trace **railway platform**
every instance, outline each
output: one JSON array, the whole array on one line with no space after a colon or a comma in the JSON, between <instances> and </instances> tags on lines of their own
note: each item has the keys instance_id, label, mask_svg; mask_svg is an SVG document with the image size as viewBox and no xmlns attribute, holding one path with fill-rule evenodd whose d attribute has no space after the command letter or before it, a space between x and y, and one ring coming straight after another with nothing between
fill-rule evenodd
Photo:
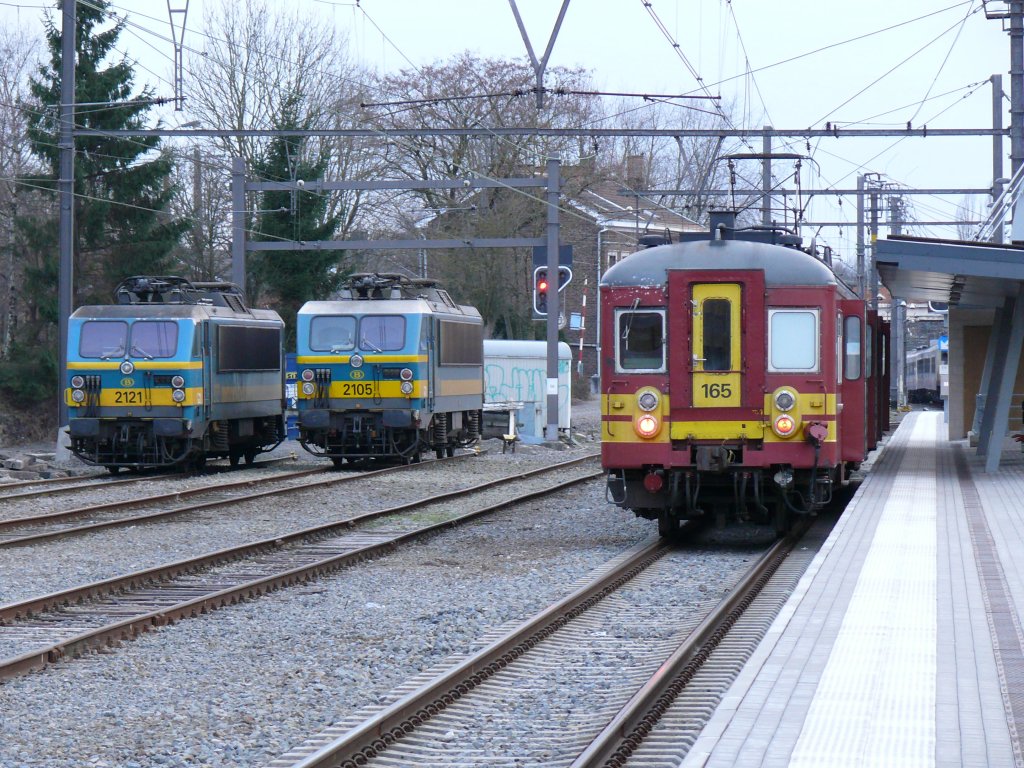
<instances>
[{"instance_id":1,"label":"railway platform","mask_svg":"<svg viewBox=\"0 0 1024 768\"><path fill-rule=\"evenodd\" d=\"M878 457L856 495L784 607L689 752L682 766L859 766L1022 766L1021 738L1024 727L1024 640L1020 608L1024 603L1024 457L1016 443L1005 451L998 472L985 473L985 460L964 442L948 441L941 411L917 411L907 414Z\"/></svg>"}]
</instances>

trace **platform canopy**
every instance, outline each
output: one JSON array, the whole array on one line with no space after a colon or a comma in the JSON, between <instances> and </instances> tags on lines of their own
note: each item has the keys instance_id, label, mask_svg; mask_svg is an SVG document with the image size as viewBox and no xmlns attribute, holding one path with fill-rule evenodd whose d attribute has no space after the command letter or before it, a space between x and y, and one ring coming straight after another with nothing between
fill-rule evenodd
<instances>
[{"instance_id":1,"label":"platform canopy","mask_svg":"<svg viewBox=\"0 0 1024 768\"><path fill-rule=\"evenodd\" d=\"M915 301L948 302L951 309L995 309L995 319L982 379L985 406L978 421L978 454L986 456L986 471L991 472L998 468L1008 423L1010 403L1024 336L1024 245L935 239L905 236L890 236L876 242L875 261L881 281L894 298Z\"/></svg>"}]
</instances>

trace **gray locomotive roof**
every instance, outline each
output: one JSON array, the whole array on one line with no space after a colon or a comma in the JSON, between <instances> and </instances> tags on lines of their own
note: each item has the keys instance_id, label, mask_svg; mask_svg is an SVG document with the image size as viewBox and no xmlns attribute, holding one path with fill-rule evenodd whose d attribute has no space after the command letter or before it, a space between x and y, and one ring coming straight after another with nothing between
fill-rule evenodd
<instances>
[{"instance_id":1,"label":"gray locomotive roof","mask_svg":"<svg viewBox=\"0 0 1024 768\"><path fill-rule=\"evenodd\" d=\"M185 318L199 320L215 317L223 319L250 320L282 320L276 311L263 309L251 309L246 312L238 312L230 308L203 304L170 304L149 303L145 304L122 304L84 306L76 309L70 317L80 319L178 319Z\"/></svg>"},{"instance_id":2,"label":"gray locomotive roof","mask_svg":"<svg viewBox=\"0 0 1024 768\"><path fill-rule=\"evenodd\" d=\"M609 268L602 277L601 284L609 286L657 286L667 282L667 271L671 269L712 270L749 269L764 270L766 285L836 285L837 278L828 266L818 259L795 248L741 240L703 240L663 245L636 252Z\"/></svg>"},{"instance_id":3,"label":"gray locomotive roof","mask_svg":"<svg viewBox=\"0 0 1024 768\"><path fill-rule=\"evenodd\" d=\"M410 299L348 299L333 301L309 301L298 312L303 315L372 314L430 314L462 316L475 319L481 316L475 307L457 304L454 308L440 302L435 302L420 298Z\"/></svg>"}]
</instances>

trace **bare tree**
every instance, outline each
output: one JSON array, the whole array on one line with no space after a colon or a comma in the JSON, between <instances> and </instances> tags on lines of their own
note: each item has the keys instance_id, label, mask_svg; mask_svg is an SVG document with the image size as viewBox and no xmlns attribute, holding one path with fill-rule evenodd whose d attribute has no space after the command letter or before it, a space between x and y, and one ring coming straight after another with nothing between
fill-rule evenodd
<instances>
[{"instance_id":1,"label":"bare tree","mask_svg":"<svg viewBox=\"0 0 1024 768\"><path fill-rule=\"evenodd\" d=\"M202 53L188 60L186 111L204 126L227 129L305 129L361 127L358 104L366 99L366 81L371 80L347 57L347 41L330 28L297 12L260 0L224 1L207 12L204 23L211 36ZM293 143L300 155L292 158L292 169L326 160L325 179L358 179L372 176L379 157L372 142L311 136L307 141ZM189 251L202 262L202 269L223 269L217 257L229 222L222 218L230 212L229 186L225 183L207 189L198 209L193 199L194 182L180 184L198 220L190 237ZM219 172L222 182L230 176L232 157L242 157L250 170L265 158L272 140L237 135L208 142L200 146L201 175ZM367 196L364 191L329 192L323 220L340 219L339 234L342 238L357 228ZM257 196L247 198L247 226L251 229L258 225Z\"/></svg>"},{"instance_id":2,"label":"bare tree","mask_svg":"<svg viewBox=\"0 0 1024 768\"><path fill-rule=\"evenodd\" d=\"M36 70L42 42L22 29L4 26L0 31L0 219L0 259L3 266L0 270L0 359L6 359L9 355L13 338L19 319L19 292L23 276L23 264L15 257L14 238L14 223L17 216L21 215L27 202L39 196L29 187L23 186L19 180L41 172L41 166L31 153L26 134L27 121L21 106L28 93L28 75Z\"/></svg>"},{"instance_id":3,"label":"bare tree","mask_svg":"<svg viewBox=\"0 0 1024 768\"><path fill-rule=\"evenodd\" d=\"M682 137L673 138L633 135L614 138L601 148L601 163L607 168L619 168L618 175L632 189L646 188L683 189L696 190L694 194L665 196L659 203L663 206L698 222L704 221L711 208L731 203L708 194L711 189L729 187L728 168L722 157L736 149L737 141L727 142L724 138ZM704 101L698 105L657 102L637 106L636 101L620 100L612 106L609 120L615 127L640 130L689 129L710 129L723 124L722 116L711 112Z\"/></svg>"},{"instance_id":4,"label":"bare tree","mask_svg":"<svg viewBox=\"0 0 1024 768\"><path fill-rule=\"evenodd\" d=\"M532 91L535 75L527 62L481 58L468 52L417 70L409 69L381 78L373 125L386 129L420 128L575 127L591 123L601 115L599 98L583 93L593 91L587 72L579 69L554 68L547 72L545 108L538 110ZM542 173L548 157L557 156L570 165L590 148L574 138L418 135L389 142L381 149L388 176L413 179L440 179L481 177L498 179ZM422 232L425 225L432 238L539 236L547 214L542 187L518 190L500 188L479 190L469 186L443 190L422 190L393 196L393 225L407 224L407 231ZM488 333L519 337L529 336L529 251L504 249L478 253L429 251L430 275L441 279L453 295L478 307L489 324Z\"/></svg>"}]
</instances>

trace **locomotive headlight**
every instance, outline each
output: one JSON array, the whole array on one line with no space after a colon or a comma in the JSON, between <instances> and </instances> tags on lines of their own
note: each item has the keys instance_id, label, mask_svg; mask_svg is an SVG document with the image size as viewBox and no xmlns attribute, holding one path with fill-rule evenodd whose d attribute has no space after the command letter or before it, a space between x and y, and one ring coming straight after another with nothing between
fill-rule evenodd
<instances>
[{"instance_id":1,"label":"locomotive headlight","mask_svg":"<svg viewBox=\"0 0 1024 768\"><path fill-rule=\"evenodd\" d=\"M176 375L172 377L171 382L173 388L180 389L184 388L185 382L184 378L180 375Z\"/></svg>"},{"instance_id":2,"label":"locomotive headlight","mask_svg":"<svg viewBox=\"0 0 1024 768\"><path fill-rule=\"evenodd\" d=\"M79 389L73 389L71 393L71 398L73 402L78 403L82 403L85 398L85 394L83 390Z\"/></svg>"},{"instance_id":3,"label":"locomotive headlight","mask_svg":"<svg viewBox=\"0 0 1024 768\"><path fill-rule=\"evenodd\" d=\"M660 428L660 423L657 417L650 413L644 413L637 418L635 422L635 430L640 437L647 438L654 437L658 432Z\"/></svg>"},{"instance_id":4,"label":"locomotive headlight","mask_svg":"<svg viewBox=\"0 0 1024 768\"><path fill-rule=\"evenodd\" d=\"M400 386L401 392L406 395L411 395L413 391L413 386L412 382L408 381L403 381Z\"/></svg>"},{"instance_id":5,"label":"locomotive headlight","mask_svg":"<svg viewBox=\"0 0 1024 768\"><path fill-rule=\"evenodd\" d=\"M354 368L360 368L363 364L363 359L361 355L357 354L350 355L349 364Z\"/></svg>"},{"instance_id":6,"label":"locomotive headlight","mask_svg":"<svg viewBox=\"0 0 1024 768\"><path fill-rule=\"evenodd\" d=\"M172 400L176 403L182 403L185 399L185 392L181 389L173 389L171 396Z\"/></svg>"},{"instance_id":7,"label":"locomotive headlight","mask_svg":"<svg viewBox=\"0 0 1024 768\"><path fill-rule=\"evenodd\" d=\"M122 374L127 376L133 373L135 369L134 365L131 361L125 360L120 364L119 369Z\"/></svg>"},{"instance_id":8,"label":"locomotive headlight","mask_svg":"<svg viewBox=\"0 0 1024 768\"><path fill-rule=\"evenodd\" d=\"M641 391L637 399L637 403L640 408L645 411L652 411L659 405L659 397L657 392L652 389L646 389Z\"/></svg>"},{"instance_id":9,"label":"locomotive headlight","mask_svg":"<svg viewBox=\"0 0 1024 768\"><path fill-rule=\"evenodd\" d=\"M83 387L85 382L83 377L80 375L76 375L71 378L71 386L74 388L79 389Z\"/></svg>"},{"instance_id":10,"label":"locomotive headlight","mask_svg":"<svg viewBox=\"0 0 1024 768\"><path fill-rule=\"evenodd\" d=\"M785 412L791 410L796 403L796 398L793 392L784 389L777 392L774 399L774 403L777 410Z\"/></svg>"},{"instance_id":11,"label":"locomotive headlight","mask_svg":"<svg viewBox=\"0 0 1024 768\"><path fill-rule=\"evenodd\" d=\"M777 417L773 424L773 428L777 435L781 437L788 437L794 434L797 425L795 419L788 415L783 414Z\"/></svg>"},{"instance_id":12,"label":"locomotive headlight","mask_svg":"<svg viewBox=\"0 0 1024 768\"><path fill-rule=\"evenodd\" d=\"M408 368L403 368L400 372L400 377L402 380L407 382L412 380L413 376L413 371Z\"/></svg>"},{"instance_id":13,"label":"locomotive headlight","mask_svg":"<svg viewBox=\"0 0 1024 768\"><path fill-rule=\"evenodd\" d=\"M311 382L304 382L302 385L302 391L304 395L310 396L314 393L315 387Z\"/></svg>"},{"instance_id":14,"label":"locomotive headlight","mask_svg":"<svg viewBox=\"0 0 1024 768\"><path fill-rule=\"evenodd\" d=\"M301 372L301 377L304 382L310 382L314 379L315 375L314 370L306 368Z\"/></svg>"}]
</instances>

